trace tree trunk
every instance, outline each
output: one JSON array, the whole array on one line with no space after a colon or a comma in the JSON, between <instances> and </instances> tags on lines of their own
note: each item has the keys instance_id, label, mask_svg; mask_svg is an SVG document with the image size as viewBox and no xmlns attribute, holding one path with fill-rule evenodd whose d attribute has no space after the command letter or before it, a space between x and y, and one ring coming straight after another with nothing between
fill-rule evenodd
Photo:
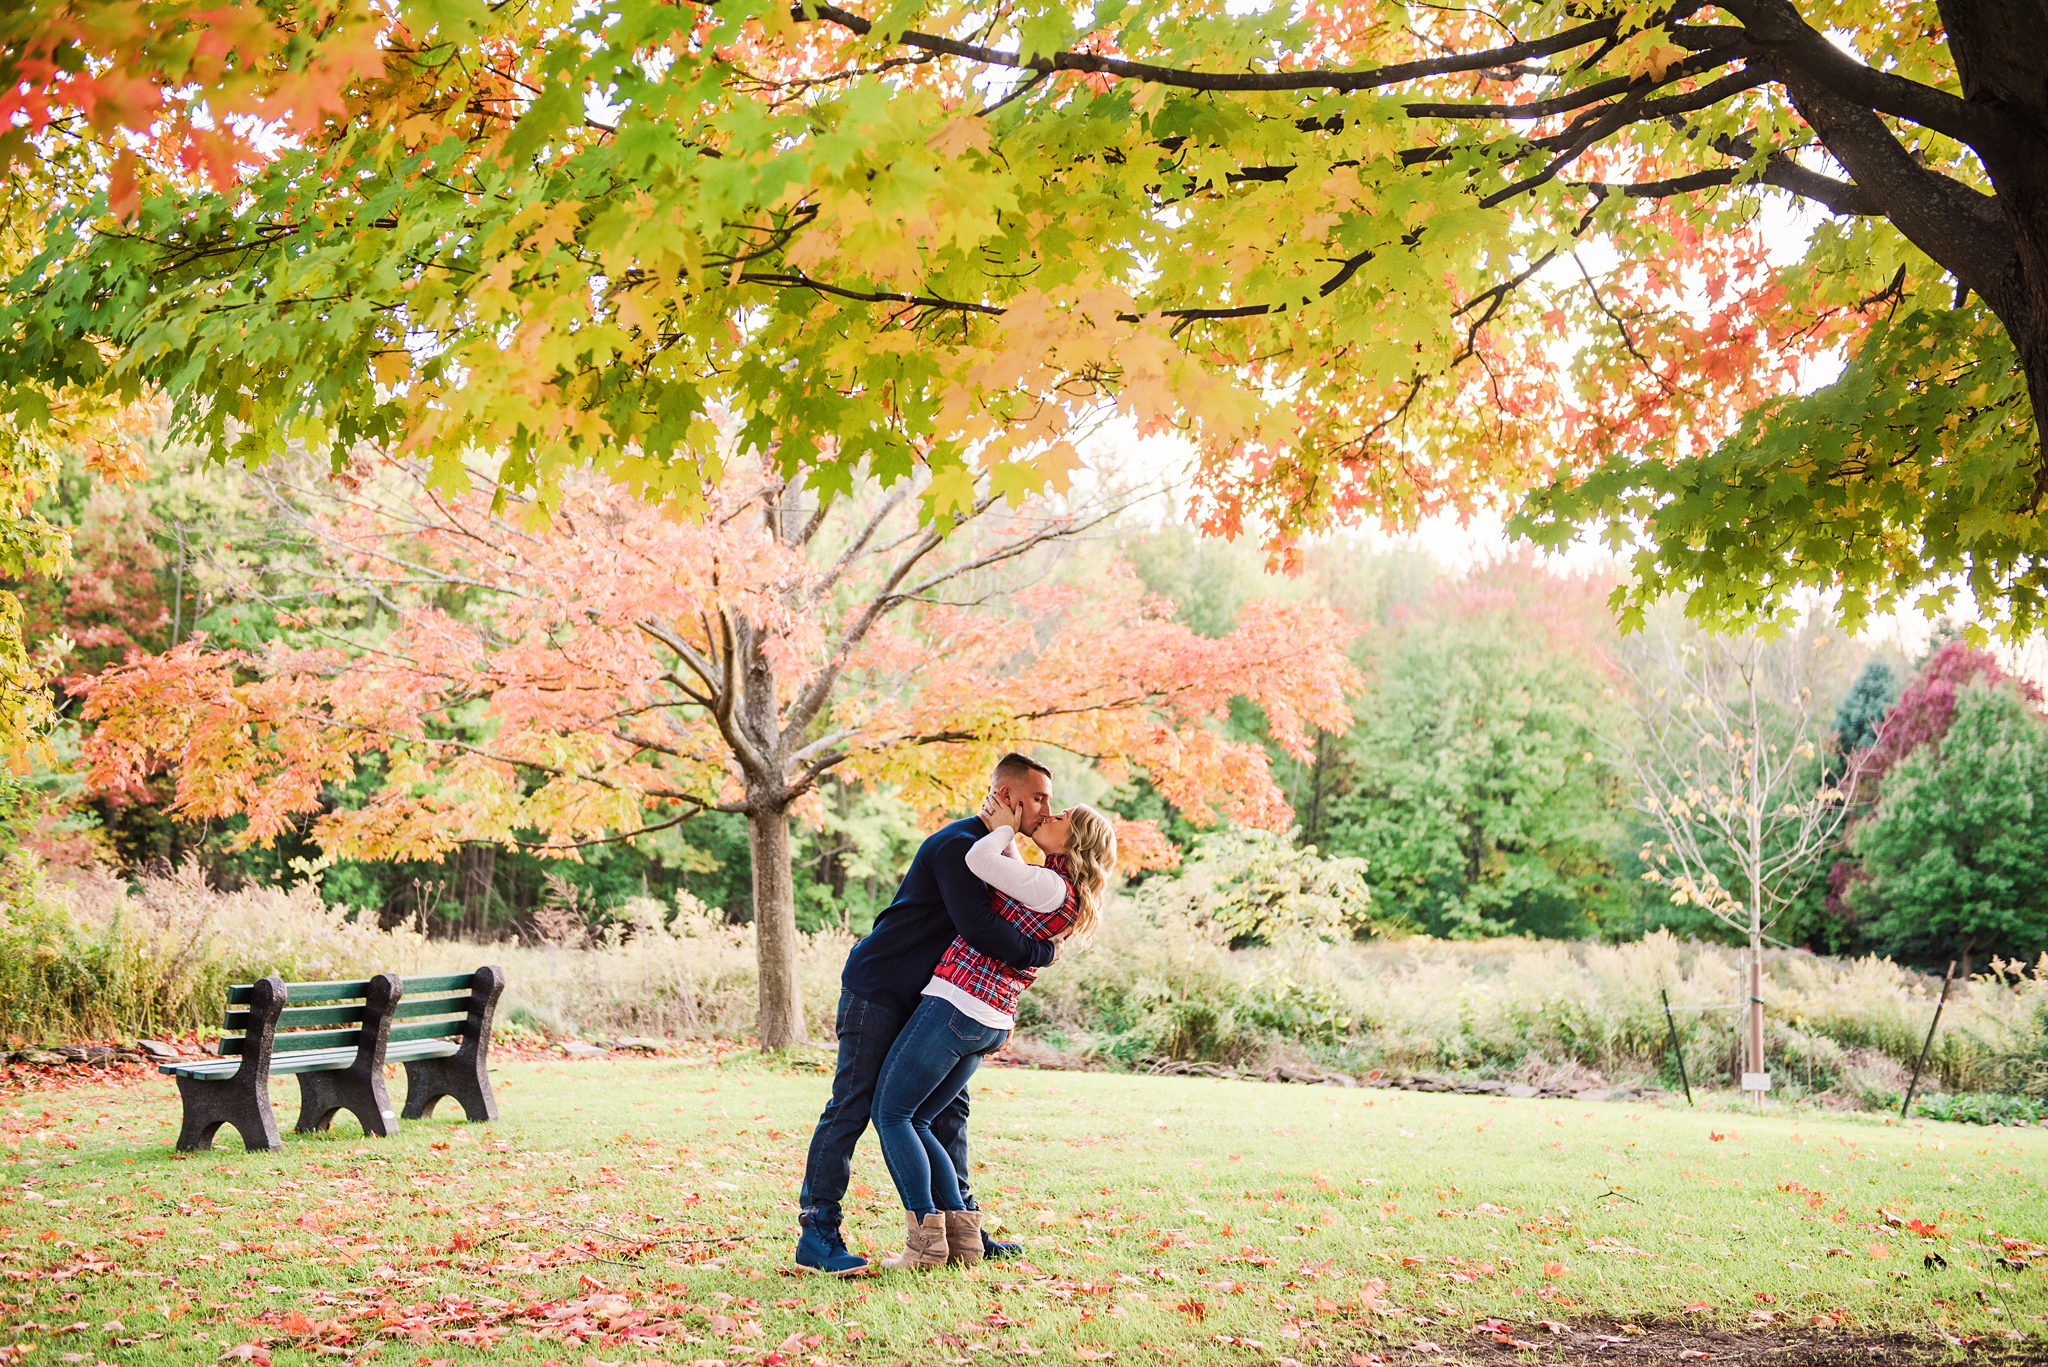
<instances>
[{"instance_id":1,"label":"tree trunk","mask_svg":"<svg viewBox=\"0 0 2048 1367\"><path fill-rule=\"evenodd\" d=\"M1745 1052L1748 1073L1754 1075L1765 1073L1763 1030L1763 1016L1761 1000L1762 950L1760 941L1753 941L1746 974L1747 990L1747 1018L1745 1036ZM1761 1107L1766 1093L1759 1089L1752 1092L1755 1102Z\"/></svg>"},{"instance_id":2,"label":"tree trunk","mask_svg":"<svg viewBox=\"0 0 2048 1367\"><path fill-rule=\"evenodd\" d=\"M748 822L759 981L757 1044L764 1049L777 1049L807 1043L798 968L799 933L796 927L788 808L763 802L748 814Z\"/></svg>"},{"instance_id":3,"label":"tree trunk","mask_svg":"<svg viewBox=\"0 0 2048 1367\"><path fill-rule=\"evenodd\" d=\"M1327 771L1329 764L1329 734L1317 728L1315 735L1314 756L1310 771L1310 793L1304 838L1306 843L1319 844L1322 838L1324 794L1327 784Z\"/></svg>"},{"instance_id":4,"label":"tree trunk","mask_svg":"<svg viewBox=\"0 0 2048 1367\"><path fill-rule=\"evenodd\" d=\"M1763 1077L1763 800L1763 766L1757 757L1763 745L1763 722L1757 713L1757 678L1753 653L1743 664L1743 685L1749 689L1749 847L1745 853L1749 867L1749 1029L1746 1050L1751 1074ZM1763 1089L1751 1091L1759 1108L1763 1103Z\"/></svg>"},{"instance_id":5,"label":"tree trunk","mask_svg":"<svg viewBox=\"0 0 2048 1367\"><path fill-rule=\"evenodd\" d=\"M2048 78L2048 5L2041 0L1940 0L1939 7L1963 96L1996 129L1974 141L2012 233L2012 260L1996 279L1974 283L2013 339L2033 402L2037 440L2043 445L2036 481L2036 512L2048 491L2048 135Z\"/></svg>"},{"instance_id":6,"label":"tree trunk","mask_svg":"<svg viewBox=\"0 0 2048 1367\"><path fill-rule=\"evenodd\" d=\"M488 923L489 906L495 882L496 845L472 844L464 846L458 862L458 895L463 909L459 932L475 942L483 941Z\"/></svg>"}]
</instances>

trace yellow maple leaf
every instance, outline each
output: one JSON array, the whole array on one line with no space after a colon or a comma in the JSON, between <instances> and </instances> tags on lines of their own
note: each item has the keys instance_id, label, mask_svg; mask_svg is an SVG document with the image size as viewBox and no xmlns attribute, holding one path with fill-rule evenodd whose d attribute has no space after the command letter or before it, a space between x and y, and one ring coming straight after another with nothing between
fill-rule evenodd
<instances>
[{"instance_id":1,"label":"yellow maple leaf","mask_svg":"<svg viewBox=\"0 0 2048 1367\"><path fill-rule=\"evenodd\" d=\"M1071 442L1061 440L1054 443L1033 460L1032 464L1047 485L1062 493L1067 492L1071 486L1073 473L1085 465Z\"/></svg>"},{"instance_id":2,"label":"yellow maple leaf","mask_svg":"<svg viewBox=\"0 0 2048 1367\"><path fill-rule=\"evenodd\" d=\"M1007 499L1013 508L1044 487L1044 478L1030 461L1006 460L992 466L990 491Z\"/></svg>"},{"instance_id":3,"label":"yellow maple leaf","mask_svg":"<svg viewBox=\"0 0 2048 1367\"><path fill-rule=\"evenodd\" d=\"M401 348L377 353L372 359L372 371L378 383L387 386L395 385L409 374L411 369L411 358L408 352Z\"/></svg>"},{"instance_id":4,"label":"yellow maple leaf","mask_svg":"<svg viewBox=\"0 0 2048 1367\"><path fill-rule=\"evenodd\" d=\"M949 120L942 124L926 138L927 145L940 156L950 159L960 155L967 150L986 151L990 145L990 135L984 120L970 115L964 115Z\"/></svg>"},{"instance_id":5,"label":"yellow maple leaf","mask_svg":"<svg viewBox=\"0 0 2048 1367\"><path fill-rule=\"evenodd\" d=\"M1686 50L1672 43L1662 29L1652 28L1638 33L1624 44L1621 53L1623 68L1632 79L1662 80L1669 67L1686 56Z\"/></svg>"}]
</instances>

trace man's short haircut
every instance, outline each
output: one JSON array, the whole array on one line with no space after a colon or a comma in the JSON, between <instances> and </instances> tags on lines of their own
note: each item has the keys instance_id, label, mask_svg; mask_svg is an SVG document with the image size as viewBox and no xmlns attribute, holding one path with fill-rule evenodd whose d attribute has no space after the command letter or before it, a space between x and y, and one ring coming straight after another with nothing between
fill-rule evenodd
<instances>
[{"instance_id":1,"label":"man's short haircut","mask_svg":"<svg viewBox=\"0 0 2048 1367\"><path fill-rule=\"evenodd\" d=\"M1010 751L996 763L991 780L991 788L1023 781L1029 773L1035 772L1051 778L1051 771L1045 766L1020 753Z\"/></svg>"}]
</instances>

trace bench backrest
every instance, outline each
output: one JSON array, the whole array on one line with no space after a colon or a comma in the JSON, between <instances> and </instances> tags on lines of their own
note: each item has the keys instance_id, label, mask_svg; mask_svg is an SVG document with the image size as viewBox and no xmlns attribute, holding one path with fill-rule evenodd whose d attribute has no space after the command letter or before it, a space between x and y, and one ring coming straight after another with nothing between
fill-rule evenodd
<instances>
[{"instance_id":1,"label":"bench backrest","mask_svg":"<svg viewBox=\"0 0 2048 1367\"><path fill-rule=\"evenodd\" d=\"M399 979L388 972L366 980L284 984L287 1004L280 1014L271 1046L272 1054L360 1046L364 1023L390 1011L390 1003L399 996ZM247 1053L248 1041L244 1033L249 1027L256 984L230 986L223 1030L234 1035L224 1035L219 1049L223 1056Z\"/></svg>"},{"instance_id":2,"label":"bench backrest","mask_svg":"<svg viewBox=\"0 0 2048 1367\"><path fill-rule=\"evenodd\" d=\"M404 998L393 1011L395 1021L389 1037L391 1043L434 1038L465 1038L480 1028L486 1032L491 1027L487 1006L495 1002L493 974L502 979L502 973L492 967L470 972L405 978L403 985Z\"/></svg>"}]
</instances>

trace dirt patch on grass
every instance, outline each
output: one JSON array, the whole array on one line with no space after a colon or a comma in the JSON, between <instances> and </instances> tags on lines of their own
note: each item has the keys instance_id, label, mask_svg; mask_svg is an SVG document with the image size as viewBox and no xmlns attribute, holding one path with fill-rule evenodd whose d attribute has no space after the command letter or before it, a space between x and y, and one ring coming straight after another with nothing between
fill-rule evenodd
<instances>
[{"instance_id":1,"label":"dirt patch on grass","mask_svg":"<svg viewBox=\"0 0 2048 1367\"><path fill-rule=\"evenodd\" d=\"M1916 1367L1926 1364L1967 1363L1971 1365L2048 1363L2048 1345L2038 1340L2017 1343L1945 1339L1902 1332L1889 1334L1765 1327L1719 1330L1678 1324L1633 1326L1581 1326L1550 1332L1537 1327L1509 1324L1499 1332L1468 1333L1340 1352L1326 1367L1409 1367L1413 1364L1470 1364L1474 1367L1549 1364L1768 1364L1772 1367Z\"/></svg>"}]
</instances>

